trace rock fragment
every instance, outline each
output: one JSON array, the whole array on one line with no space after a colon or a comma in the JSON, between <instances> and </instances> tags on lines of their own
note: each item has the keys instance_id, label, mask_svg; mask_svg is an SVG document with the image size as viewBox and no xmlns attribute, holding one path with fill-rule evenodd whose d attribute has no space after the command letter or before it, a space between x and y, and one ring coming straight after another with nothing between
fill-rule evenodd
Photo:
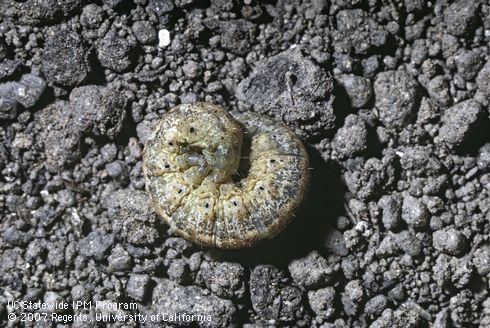
<instances>
[{"instance_id":1,"label":"rock fragment","mask_svg":"<svg viewBox=\"0 0 490 328\"><path fill-rule=\"evenodd\" d=\"M47 165L52 168L62 168L72 165L81 158L81 140L84 133L73 122L70 111L70 104L66 101L57 101L37 113L36 119L41 130L39 139L42 143L46 153L47 161Z\"/></svg>"},{"instance_id":2,"label":"rock fragment","mask_svg":"<svg viewBox=\"0 0 490 328\"><path fill-rule=\"evenodd\" d=\"M484 65L482 69L479 71L475 80L479 90L483 92L483 93L486 97L490 97L490 61L487 61Z\"/></svg>"},{"instance_id":3,"label":"rock fragment","mask_svg":"<svg viewBox=\"0 0 490 328\"><path fill-rule=\"evenodd\" d=\"M99 27L103 20L103 11L101 7L95 4L89 4L84 7L80 16L80 23L85 27L94 29Z\"/></svg>"},{"instance_id":4,"label":"rock fragment","mask_svg":"<svg viewBox=\"0 0 490 328\"><path fill-rule=\"evenodd\" d=\"M41 96L44 91L46 87L46 83L41 77L31 74L25 74L20 78L20 83L22 87L18 89L16 93L15 98L21 105L27 108L34 106Z\"/></svg>"},{"instance_id":5,"label":"rock fragment","mask_svg":"<svg viewBox=\"0 0 490 328\"><path fill-rule=\"evenodd\" d=\"M403 230L395 235L396 245L407 254L413 257L419 255L422 250L422 243L412 231L408 230Z\"/></svg>"},{"instance_id":6,"label":"rock fragment","mask_svg":"<svg viewBox=\"0 0 490 328\"><path fill-rule=\"evenodd\" d=\"M367 105L370 100L372 96L372 89L370 80L364 77L346 74L342 74L336 77L336 79L345 90L350 99L351 106L354 108L361 108Z\"/></svg>"},{"instance_id":7,"label":"rock fragment","mask_svg":"<svg viewBox=\"0 0 490 328\"><path fill-rule=\"evenodd\" d=\"M407 303L402 304L394 311L388 308L383 311L380 317L379 317L371 324L370 328L385 328L394 327L417 328L426 325L426 321L422 318L421 313L423 311L418 309L419 305L414 303Z\"/></svg>"},{"instance_id":8,"label":"rock fragment","mask_svg":"<svg viewBox=\"0 0 490 328\"><path fill-rule=\"evenodd\" d=\"M231 20L221 23L219 29L221 33L221 44L223 48L229 50L234 53L238 55L244 55L251 50L252 41L255 37L255 25L248 21L244 19L239 19L235 20Z\"/></svg>"},{"instance_id":9,"label":"rock fragment","mask_svg":"<svg viewBox=\"0 0 490 328\"><path fill-rule=\"evenodd\" d=\"M126 71L133 65L135 57L136 43L134 38L123 38L119 36L113 31L109 31L99 43L97 46L97 57L102 66L110 69L116 72L121 73Z\"/></svg>"},{"instance_id":10,"label":"rock fragment","mask_svg":"<svg viewBox=\"0 0 490 328\"><path fill-rule=\"evenodd\" d=\"M392 231L398 228L402 221L401 219L402 199L401 194L395 194L391 195L386 195L382 196L378 202L378 204L382 209L382 222L385 228Z\"/></svg>"},{"instance_id":11,"label":"rock fragment","mask_svg":"<svg viewBox=\"0 0 490 328\"><path fill-rule=\"evenodd\" d=\"M377 295L366 302L365 306L365 310L366 314L371 315L380 315L387 306L388 304L387 297L383 295Z\"/></svg>"},{"instance_id":12,"label":"rock fragment","mask_svg":"<svg viewBox=\"0 0 490 328\"><path fill-rule=\"evenodd\" d=\"M489 245L485 245L476 249L473 256L473 263L478 273L483 276L490 274L490 247Z\"/></svg>"},{"instance_id":13,"label":"rock fragment","mask_svg":"<svg viewBox=\"0 0 490 328\"><path fill-rule=\"evenodd\" d=\"M337 29L333 33L333 40L335 49L341 52L347 53L351 51L357 54L366 54L371 49L383 46L387 42L388 32L374 20L364 11L361 9L346 9L338 12L336 16Z\"/></svg>"},{"instance_id":14,"label":"rock fragment","mask_svg":"<svg viewBox=\"0 0 490 328\"><path fill-rule=\"evenodd\" d=\"M333 272L331 267L325 258L324 258L316 251L312 251L305 257L294 260L288 266L291 276L296 283L309 289L323 285L330 280Z\"/></svg>"},{"instance_id":15,"label":"rock fragment","mask_svg":"<svg viewBox=\"0 0 490 328\"><path fill-rule=\"evenodd\" d=\"M20 60L12 59L4 59L0 61L0 80L7 78L14 74L21 65L21 61Z\"/></svg>"},{"instance_id":16,"label":"rock fragment","mask_svg":"<svg viewBox=\"0 0 490 328\"><path fill-rule=\"evenodd\" d=\"M417 81L406 72L402 70L400 71L388 71L379 73L376 77L374 84L375 106L378 111L379 119L387 128L400 129L402 128L413 119L418 101L419 89Z\"/></svg>"},{"instance_id":17,"label":"rock fragment","mask_svg":"<svg viewBox=\"0 0 490 328\"><path fill-rule=\"evenodd\" d=\"M478 126L478 121L483 113L481 105L474 100L470 99L454 105L445 111L441 120L443 124L439 130L439 135L435 142L441 142L446 144L450 147L457 147L464 143L466 139Z\"/></svg>"},{"instance_id":18,"label":"rock fragment","mask_svg":"<svg viewBox=\"0 0 490 328\"><path fill-rule=\"evenodd\" d=\"M477 164L479 168L483 171L489 170L490 166L490 143L486 143L486 144L481 147L480 147L477 158Z\"/></svg>"},{"instance_id":19,"label":"rock fragment","mask_svg":"<svg viewBox=\"0 0 490 328\"><path fill-rule=\"evenodd\" d=\"M445 9L444 14L444 21L448 32L456 36L462 36L471 31L475 26L475 21L479 6L479 2L472 0L457 0Z\"/></svg>"},{"instance_id":20,"label":"rock fragment","mask_svg":"<svg viewBox=\"0 0 490 328\"><path fill-rule=\"evenodd\" d=\"M151 300L151 311L155 311L161 313L185 313L189 315L204 317L210 316L213 320L209 321L205 320L198 324L203 327L228 327L232 325L235 319L236 309L231 301L222 299L207 292L203 289L195 286L180 286L166 279L158 279L152 293Z\"/></svg>"},{"instance_id":21,"label":"rock fragment","mask_svg":"<svg viewBox=\"0 0 490 328\"><path fill-rule=\"evenodd\" d=\"M326 287L317 290L308 292L308 297L309 303L311 308L315 314L323 319L327 319L332 317L335 313L334 301L336 293L334 287Z\"/></svg>"},{"instance_id":22,"label":"rock fragment","mask_svg":"<svg viewBox=\"0 0 490 328\"><path fill-rule=\"evenodd\" d=\"M347 283L341 297L343 308L345 313L350 316L354 316L358 312L360 304L364 297L364 290L359 280L352 280Z\"/></svg>"},{"instance_id":23,"label":"rock fragment","mask_svg":"<svg viewBox=\"0 0 490 328\"><path fill-rule=\"evenodd\" d=\"M148 6L149 9L154 12L157 17L159 22L163 25L167 24L171 16L172 11L175 7L174 1L172 0L150 0Z\"/></svg>"},{"instance_id":24,"label":"rock fragment","mask_svg":"<svg viewBox=\"0 0 490 328\"><path fill-rule=\"evenodd\" d=\"M344 174L345 181L348 188L358 199L365 200L371 198L380 193L383 188L385 188L393 183L395 174L394 159L392 156L385 156L380 160L377 158L370 158L361 166L356 169L350 170Z\"/></svg>"},{"instance_id":25,"label":"rock fragment","mask_svg":"<svg viewBox=\"0 0 490 328\"><path fill-rule=\"evenodd\" d=\"M18 246L22 246L26 245L32 240L33 236L26 232L19 230L14 227L10 226L12 227L8 227L3 233L2 236L5 242L6 242L11 245Z\"/></svg>"},{"instance_id":26,"label":"rock fragment","mask_svg":"<svg viewBox=\"0 0 490 328\"><path fill-rule=\"evenodd\" d=\"M339 153L344 156L348 157L352 157L361 153L367 149L367 143L368 131L366 125L362 119L360 119L357 115L352 114L346 117L343 127L339 129L335 135L333 142L333 148Z\"/></svg>"},{"instance_id":27,"label":"rock fragment","mask_svg":"<svg viewBox=\"0 0 490 328\"><path fill-rule=\"evenodd\" d=\"M41 78L35 75L29 74L24 74L21 78L19 82L7 82L0 85L0 119L13 119L17 117L18 111L18 104L22 105L25 108L29 108L35 105L35 104L39 99L44 91L47 83Z\"/></svg>"},{"instance_id":28,"label":"rock fragment","mask_svg":"<svg viewBox=\"0 0 490 328\"><path fill-rule=\"evenodd\" d=\"M459 50L454 57L458 73L466 80L470 80L474 79L477 75L482 65L482 60L481 56L477 51L473 51L464 49Z\"/></svg>"},{"instance_id":29,"label":"rock fragment","mask_svg":"<svg viewBox=\"0 0 490 328\"><path fill-rule=\"evenodd\" d=\"M416 228L422 228L427 226L429 219L429 213L426 206L421 200L410 195L405 195L403 199L402 212L402 219L410 226Z\"/></svg>"},{"instance_id":30,"label":"rock fragment","mask_svg":"<svg viewBox=\"0 0 490 328\"><path fill-rule=\"evenodd\" d=\"M433 235L433 246L438 250L444 253L455 256L460 255L465 251L466 247L466 239L463 234L459 231L452 227L448 227L434 232Z\"/></svg>"},{"instance_id":31,"label":"rock fragment","mask_svg":"<svg viewBox=\"0 0 490 328\"><path fill-rule=\"evenodd\" d=\"M155 225L157 218L156 214L152 208L149 199L145 192L136 190L122 189L107 197L104 201L104 206L108 208L109 215L111 219L113 230L119 234L127 242L137 245L153 245L160 235Z\"/></svg>"},{"instance_id":32,"label":"rock fragment","mask_svg":"<svg viewBox=\"0 0 490 328\"><path fill-rule=\"evenodd\" d=\"M112 139L121 131L126 114L127 99L113 88L91 85L74 89L70 95L70 101L58 101L50 105L38 113L36 118L39 128L40 140L43 144L48 158L48 166L55 168L59 168L73 165L81 156L81 145L84 136L106 136Z\"/></svg>"},{"instance_id":33,"label":"rock fragment","mask_svg":"<svg viewBox=\"0 0 490 328\"><path fill-rule=\"evenodd\" d=\"M156 36L157 36L155 28L147 21L136 21L132 26L132 30L136 38L140 43L145 45L147 44L151 44L155 42L156 42Z\"/></svg>"},{"instance_id":34,"label":"rock fragment","mask_svg":"<svg viewBox=\"0 0 490 328\"><path fill-rule=\"evenodd\" d=\"M95 136L106 136L112 139L121 131L124 120L126 116L126 112L127 100L124 95L112 88L93 85L89 85L73 89L70 95L70 105L72 109L71 115L73 116L74 123L82 130Z\"/></svg>"},{"instance_id":35,"label":"rock fragment","mask_svg":"<svg viewBox=\"0 0 490 328\"><path fill-rule=\"evenodd\" d=\"M252 74L238 85L235 96L242 102L251 106L261 114L268 114L286 122L290 126L296 128L296 132L303 136L314 136L330 130L334 127L335 117L332 106L334 98L332 94L333 88L333 80L331 76L302 54L299 49L290 49L279 54L260 61Z\"/></svg>"},{"instance_id":36,"label":"rock fragment","mask_svg":"<svg viewBox=\"0 0 490 328\"><path fill-rule=\"evenodd\" d=\"M300 316L303 311L302 306L302 294L298 288L285 284L284 281L286 280L284 274L274 267L266 265L259 265L252 270L250 277L250 289L252 306L259 318L266 321L275 320L282 322L286 322L291 321Z\"/></svg>"},{"instance_id":37,"label":"rock fragment","mask_svg":"<svg viewBox=\"0 0 490 328\"><path fill-rule=\"evenodd\" d=\"M6 97L0 97L0 120L11 120L16 118L18 114L18 103L13 99Z\"/></svg>"},{"instance_id":38,"label":"rock fragment","mask_svg":"<svg viewBox=\"0 0 490 328\"><path fill-rule=\"evenodd\" d=\"M163 29L158 32L158 41L159 39L158 46L161 48L167 47L171 42L170 33L168 30L164 29Z\"/></svg>"},{"instance_id":39,"label":"rock fragment","mask_svg":"<svg viewBox=\"0 0 490 328\"><path fill-rule=\"evenodd\" d=\"M214 262L204 261L198 273L198 280L202 280L205 286L215 294L218 296L226 298L240 298L244 296L245 292L245 287L243 282L245 270L240 264L228 262Z\"/></svg>"},{"instance_id":40,"label":"rock fragment","mask_svg":"<svg viewBox=\"0 0 490 328\"><path fill-rule=\"evenodd\" d=\"M80 36L76 33L65 29L57 31L48 37L44 46L44 51L42 57L42 70L48 82L67 87L78 85L86 79L90 71L88 59L88 51Z\"/></svg>"},{"instance_id":41,"label":"rock fragment","mask_svg":"<svg viewBox=\"0 0 490 328\"><path fill-rule=\"evenodd\" d=\"M167 273L170 279L180 284L184 284L187 279L188 281L188 270L189 272L188 266L185 260L183 259L172 259L168 268Z\"/></svg>"},{"instance_id":42,"label":"rock fragment","mask_svg":"<svg viewBox=\"0 0 490 328\"><path fill-rule=\"evenodd\" d=\"M77 9L80 5L82 1L80 0L45 0L41 1L37 0L29 0L21 2L11 1L0 1L0 12L1 14L18 20L20 24L31 25L35 25L53 23L60 19L60 17L65 17Z\"/></svg>"},{"instance_id":43,"label":"rock fragment","mask_svg":"<svg viewBox=\"0 0 490 328\"><path fill-rule=\"evenodd\" d=\"M131 258L128 252L119 244L118 244L112 249L111 254L108 258L108 268L110 272L120 272L129 271L131 268Z\"/></svg>"},{"instance_id":44,"label":"rock fragment","mask_svg":"<svg viewBox=\"0 0 490 328\"><path fill-rule=\"evenodd\" d=\"M442 106L446 106L450 105L452 100L449 93L449 85L447 80L443 76L439 75L429 81L427 85L427 90L431 98L435 100L438 104Z\"/></svg>"},{"instance_id":45,"label":"rock fragment","mask_svg":"<svg viewBox=\"0 0 490 328\"><path fill-rule=\"evenodd\" d=\"M101 231L95 231L88 234L85 238L81 239L78 245L78 249L80 254L87 257L92 257L99 261L103 259L108 251L112 246L114 242L114 236L110 234L105 233Z\"/></svg>"},{"instance_id":46,"label":"rock fragment","mask_svg":"<svg viewBox=\"0 0 490 328\"><path fill-rule=\"evenodd\" d=\"M129 279L126 286L126 291L127 295L133 299L141 302L145 300L148 294L150 285L151 285L151 280L149 275L143 274L132 274Z\"/></svg>"}]
</instances>

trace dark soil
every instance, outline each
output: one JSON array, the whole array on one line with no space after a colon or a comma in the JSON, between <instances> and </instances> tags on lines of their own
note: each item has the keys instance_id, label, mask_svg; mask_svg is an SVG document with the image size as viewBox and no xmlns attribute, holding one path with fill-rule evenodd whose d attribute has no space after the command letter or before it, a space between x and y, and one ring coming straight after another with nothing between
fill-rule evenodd
<instances>
[{"instance_id":1,"label":"dark soil","mask_svg":"<svg viewBox=\"0 0 490 328\"><path fill-rule=\"evenodd\" d=\"M94 326L135 327L183 326L224 327L234 326L335 327L490 327L490 6L483 0L433 1L411 0L281 0L275 1L239 0L23 0L0 0L0 327L91 326L72 315L85 315ZM141 154L144 145L158 119L177 104L198 101L216 102L229 110L252 110L285 122L302 138L310 151L313 179L309 198L295 221L278 236L251 249L227 252L202 248L170 234L150 207L142 174ZM39 302L45 305L68 303L68 309L14 309L12 301ZM202 315L209 320L168 319L178 315ZM137 309L113 309L112 303L137 304ZM164 323L149 320L155 313L168 314ZM47 313L47 317L25 317L22 313ZM77 300L92 305L79 308L72 306ZM170 32L169 44L165 43L163 29ZM147 316L146 323L130 314Z\"/></svg>"}]
</instances>

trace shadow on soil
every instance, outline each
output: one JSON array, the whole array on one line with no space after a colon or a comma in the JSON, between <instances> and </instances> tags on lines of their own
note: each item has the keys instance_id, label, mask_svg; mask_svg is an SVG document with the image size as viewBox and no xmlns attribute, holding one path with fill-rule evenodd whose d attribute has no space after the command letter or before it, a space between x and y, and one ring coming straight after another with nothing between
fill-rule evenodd
<instances>
[{"instance_id":1,"label":"shadow on soil","mask_svg":"<svg viewBox=\"0 0 490 328\"><path fill-rule=\"evenodd\" d=\"M291 260L305 255L312 250L322 248L327 229L335 225L335 220L343 211L343 203L344 187L340 179L340 169L332 163L326 163L315 149L309 148L310 163L312 170L310 189L309 194L304 205L296 217L281 233L272 239L248 249L232 251L217 251L212 254L223 260L240 263L243 265L254 266L258 264L272 264L278 266L286 266Z\"/></svg>"}]
</instances>

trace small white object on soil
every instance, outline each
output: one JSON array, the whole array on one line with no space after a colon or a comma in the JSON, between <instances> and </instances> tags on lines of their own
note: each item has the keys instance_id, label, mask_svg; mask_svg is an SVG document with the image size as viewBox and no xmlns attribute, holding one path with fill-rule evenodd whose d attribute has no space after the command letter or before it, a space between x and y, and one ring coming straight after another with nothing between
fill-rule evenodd
<instances>
[{"instance_id":1,"label":"small white object on soil","mask_svg":"<svg viewBox=\"0 0 490 328\"><path fill-rule=\"evenodd\" d=\"M169 45L171 41L170 38L170 34L168 30L164 29L163 29L158 32L158 36L159 42L158 46L163 48Z\"/></svg>"}]
</instances>

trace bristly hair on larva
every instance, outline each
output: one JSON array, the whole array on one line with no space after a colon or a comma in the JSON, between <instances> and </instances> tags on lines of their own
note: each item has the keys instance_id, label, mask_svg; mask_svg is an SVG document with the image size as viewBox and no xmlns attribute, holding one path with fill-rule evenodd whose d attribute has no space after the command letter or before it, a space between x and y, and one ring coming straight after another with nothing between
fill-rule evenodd
<instances>
[{"instance_id":1,"label":"bristly hair on larva","mask_svg":"<svg viewBox=\"0 0 490 328\"><path fill-rule=\"evenodd\" d=\"M286 125L251 112L239 113L229 113L220 106L208 103L194 103L180 105L169 111L159 122L144 148L143 167L147 189L156 211L173 231L187 239L204 246L226 249L235 249L249 247L262 240L271 238L281 231L292 219L306 197L309 181L309 162L307 153L301 141Z\"/></svg>"}]
</instances>

